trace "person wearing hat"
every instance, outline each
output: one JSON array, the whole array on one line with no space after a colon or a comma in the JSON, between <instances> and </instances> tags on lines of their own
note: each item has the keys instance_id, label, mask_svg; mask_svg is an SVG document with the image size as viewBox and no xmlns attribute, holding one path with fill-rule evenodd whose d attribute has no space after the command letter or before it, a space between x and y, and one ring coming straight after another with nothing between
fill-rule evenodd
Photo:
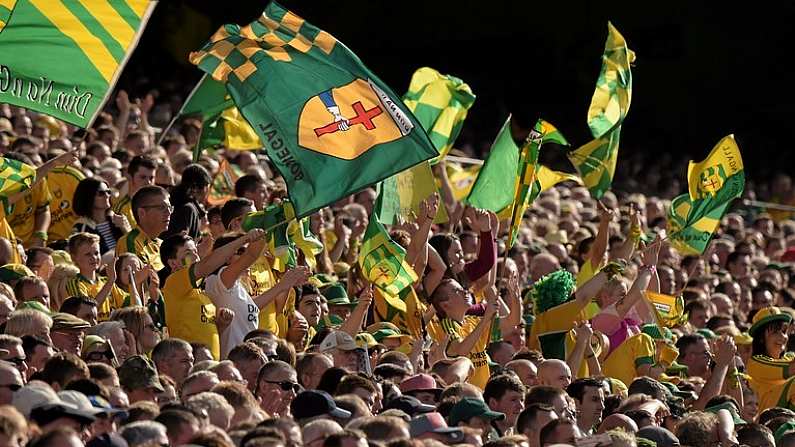
<instances>
[{"instance_id":1,"label":"person wearing hat","mask_svg":"<svg viewBox=\"0 0 795 447\"><path fill-rule=\"evenodd\" d=\"M305 390L300 393L294 398L290 404L290 410L294 419L302 425L310 421L323 418L345 422L351 417L351 412L338 407L332 397L324 391L318 390Z\"/></svg>"},{"instance_id":2,"label":"person wearing hat","mask_svg":"<svg viewBox=\"0 0 795 447\"><path fill-rule=\"evenodd\" d=\"M749 334L753 337L752 356L747 365L747 372L751 379L751 387L758 397L758 412L760 413L766 409L777 406L785 406L795 403L795 388L792 384L795 373L795 354L786 351L789 329L792 319L790 314L782 311L777 307L770 307L761 308L753 317Z\"/></svg>"},{"instance_id":3,"label":"person wearing hat","mask_svg":"<svg viewBox=\"0 0 795 447\"><path fill-rule=\"evenodd\" d=\"M69 427L79 434L81 441L85 443L91 436L91 424L96 420L95 411L82 409L70 402L62 400L59 396L55 395L54 398L40 403L34 406L30 413L30 420L36 423L40 428L43 434L45 434L59 427Z\"/></svg>"},{"instance_id":4,"label":"person wearing hat","mask_svg":"<svg viewBox=\"0 0 795 447\"><path fill-rule=\"evenodd\" d=\"M443 390L440 388L433 377L427 374L417 374L407 378L400 383L400 391L405 395L412 396L416 398L424 404L431 405L437 405Z\"/></svg>"},{"instance_id":5,"label":"person wearing hat","mask_svg":"<svg viewBox=\"0 0 795 447\"><path fill-rule=\"evenodd\" d=\"M402 334L400 330L393 324L386 322L381 322L369 326L368 330L376 340L390 350L395 349L407 343L412 339L408 334ZM378 325L382 325L379 328L375 329ZM375 330L370 331L370 328L374 328Z\"/></svg>"},{"instance_id":6,"label":"person wearing hat","mask_svg":"<svg viewBox=\"0 0 795 447\"><path fill-rule=\"evenodd\" d=\"M76 355L81 355L86 329L91 327L89 323L71 314L58 312L52 315L53 323L50 332L53 346L62 351L69 352Z\"/></svg>"},{"instance_id":7,"label":"person wearing hat","mask_svg":"<svg viewBox=\"0 0 795 447\"><path fill-rule=\"evenodd\" d=\"M329 318L337 317L336 319L340 324L350 318L353 308L355 308L357 304L356 302L351 302L343 285L339 283L334 283L323 289L322 293L328 302L329 310ZM335 323L333 319L331 323Z\"/></svg>"},{"instance_id":8,"label":"person wearing hat","mask_svg":"<svg viewBox=\"0 0 795 447\"><path fill-rule=\"evenodd\" d=\"M459 427L449 427L441 414L437 412L430 412L414 417L409 424L410 437L418 440L429 439L433 439L449 445L452 444L461 443L465 437L463 430Z\"/></svg>"},{"instance_id":9,"label":"person wearing hat","mask_svg":"<svg viewBox=\"0 0 795 447\"><path fill-rule=\"evenodd\" d=\"M342 331L333 331L321 342L320 351L332 355L334 366L344 368L351 372L357 372L359 369L359 363L357 351L358 347L354 339L348 334Z\"/></svg>"},{"instance_id":10,"label":"person wearing hat","mask_svg":"<svg viewBox=\"0 0 795 447\"><path fill-rule=\"evenodd\" d=\"M157 402L157 394L164 391L160 383L159 376L153 363L145 357L140 355L136 355L128 358L124 362L117 370L120 385L127 394L131 404L140 401L146 401Z\"/></svg>"},{"instance_id":11,"label":"person wearing hat","mask_svg":"<svg viewBox=\"0 0 795 447\"><path fill-rule=\"evenodd\" d=\"M376 340L369 332L361 332L355 336L355 342L359 348L364 349L366 348L369 356L371 365L377 365L381 354L388 350L384 345L376 341Z\"/></svg>"},{"instance_id":12,"label":"person wearing hat","mask_svg":"<svg viewBox=\"0 0 795 447\"><path fill-rule=\"evenodd\" d=\"M436 406L426 404L414 397L409 395L401 395L390 400L384 408L386 410L393 409L402 411L410 417L414 417L418 415L437 411L436 410Z\"/></svg>"},{"instance_id":13,"label":"person wearing hat","mask_svg":"<svg viewBox=\"0 0 795 447\"><path fill-rule=\"evenodd\" d=\"M496 421L504 420L506 416L503 413L492 411L482 399L470 397L465 397L455 404L450 411L449 419L451 425L475 428L481 430L484 443L497 438L498 434L492 423Z\"/></svg>"}]
</instances>

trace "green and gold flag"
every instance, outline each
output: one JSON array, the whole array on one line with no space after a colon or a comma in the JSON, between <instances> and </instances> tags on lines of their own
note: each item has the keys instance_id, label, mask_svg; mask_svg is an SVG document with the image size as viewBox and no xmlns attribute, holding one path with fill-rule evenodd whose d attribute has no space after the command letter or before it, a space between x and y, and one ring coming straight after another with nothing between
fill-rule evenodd
<instances>
[{"instance_id":1,"label":"green and gold flag","mask_svg":"<svg viewBox=\"0 0 795 447\"><path fill-rule=\"evenodd\" d=\"M100 110L134 48L157 2L148 0L0 0L0 103L7 103L44 113L80 127L88 127Z\"/></svg>"},{"instance_id":2,"label":"green and gold flag","mask_svg":"<svg viewBox=\"0 0 795 447\"><path fill-rule=\"evenodd\" d=\"M588 125L594 140L569 153L569 157L594 198L601 198L611 186L617 160L621 126L628 112L631 100L632 86L631 64L635 61L635 53L629 49L625 40L612 23L608 22L608 35L603 56L603 62L588 112Z\"/></svg>"},{"instance_id":3,"label":"green and gold flag","mask_svg":"<svg viewBox=\"0 0 795 447\"><path fill-rule=\"evenodd\" d=\"M383 200L380 215L381 222L392 225L397 224L400 216L405 222L412 222L419 214L420 203L438 190L435 179L429 162L423 162L384 180L381 185ZM448 221L448 216L444 206L440 206L433 223L443 223Z\"/></svg>"},{"instance_id":4,"label":"green and gold flag","mask_svg":"<svg viewBox=\"0 0 795 447\"><path fill-rule=\"evenodd\" d=\"M468 85L460 79L450 75L444 75L429 67L424 67L419 69L413 74L408 91L402 99L429 135L431 141L440 154L432 163L446 156L459 134L469 109L475 101L475 96Z\"/></svg>"},{"instance_id":5,"label":"green and gold flag","mask_svg":"<svg viewBox=\"0 0 795 447\"><path fill-rule=\"evenodd\" d=\"M481 169L469 194L465 200L467 204L476 208L489 210L497 213L507 208L513 203L516 181L515 175L519 165L520 150L514 141L511 132L511 116L509 115L500 130Z\"/></svg>"},{"instance_id":6,"label":"green and gold flag","mask_svg":"<svg viewBox=\"0 0 795 447\"><path fill-rule=\"evenodd\" d=\"M237 173L225 158L221 158L218 172L214 178L207 197L208 204L213 206L222 205L230 199L235 197L235 183L239 177Z\"/></svg>"},{"instance_id":7,"label":"green and gold flag","mask_svg":"<svg viewBox=\"0 0 795 447\"><path fill-rule=\"evenodd\" d=\"M668 217L669 238L676 249L685 254L700 254L705 251L717 226L733 200L743 194L745 181L743 164L739 149L732 134L720 140L705 160L699 163L690 162L688 169L688 179L689 193L678 196L672 202Z\"/></svg>"},{"instance_id":8,"label":"green and gold flag","mask_svg":"<svg viewBox=\"0 0 795 447\"><path fill-rule=\"evenodd\" d=\"M294 212L289 202L286 201L280 204L274 204L267 207L264 210L250 213L244 217L241 226L244 231L248 231L255 228L259 228L268 232L268 242L269 250L275 259L271 266L276 270L282 272L288 268L296 266L297 259L297 255L295 247L288 237L288 224L295 219Z\"/></svg>"},{"instance_id":9,"label":"green and gold flag","mask_svg":"<svg viewBox=\"0 0 795 447\"><path fill-rule=\"evenodd\" d=\"M15 194L29 189L35 180L36 174L35 168L20 161L3 157L0 157L0 201L7 213L9 207L8 198Z\"/></svg>"},{"instance_id":10,"label":"green and gold flag","mask_svg":"<svg viewBox=\"0 0 795 447\"><path fill-rule=\"evenodd\" d=\"M437 156L437 152L421 125L396 94L362 63L354 53L327 33L272 1L258 20L246 26L226 25L217 31L202 49L191 54L191 62L223 83L243 116L252 126L264 144L272 162L285 179L291 201L298 217L304 217L318 209L419 163Z\"/></svg>"},{"instance_id":11,"label":"green and gold flag","mask_svg":"<svg viewBox=\"0 0 795 447\"><path fill-rule=\"evenodd\" d=\"M529 202L532 203L540 193L547 190L564 181L572 181L581 185L582 185L582 180L575 174L567 173L560 171L555 171L542 164L541 164L536 175L536 179L531 189Z\"/></svg>"},{"instance_id":12,"label":"green and gold flag","mask_svg":"<svg viewBox=\"0 0 795 447\"><path fill-rule=\"evenodd\" d=\"M386 229L380 221L379 216L383 195L380 191L367 227L359 253L358 262L364 277L378 288L385 297L390 297L395 301L402 291L417 281L418 277L406 260L406 250L391 239ZM400 310L405 311L405 303Z\"/></svg>"}]
</instances>

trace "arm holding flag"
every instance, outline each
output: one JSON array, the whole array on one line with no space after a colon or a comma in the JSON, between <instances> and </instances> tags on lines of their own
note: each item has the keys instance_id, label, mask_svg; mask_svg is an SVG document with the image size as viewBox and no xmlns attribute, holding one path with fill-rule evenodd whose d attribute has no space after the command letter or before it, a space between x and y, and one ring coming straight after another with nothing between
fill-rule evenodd
<instances>
[{"instance_id":1,"label":"arm holding flag","mask_svg":"<svg viewBox=\"0 0 795 447\"><path fill-rule=\"evenodd\" d=\"M485 313L473 331L461 340L454 340L449 343L447 350L447 354L452 357L459 356L468 356L474 349L477 342L483 335L484 331L489 331L493 321L497 313L497 303L495 299L496 293L494 293L491 298L487 299Z\"/></svg>"},{"instance_id":2,"label":"arm holding flag","mask_svg":"<svg viewBox=\"0 0 795 447\"><path fill-rule=\"evenodd\" d=\"M368 286L360 296L359 296L357 304L346 321L338 329L352 336L350 337L355 337L361 329L365 320L369 307L373 300L373 291L372 286Z\"/></svg>"},{"instance_id":3,"label":"arm holding flag","mask_svg":"<svg viewBox=\"0 0 795 447\"><path fill-rule=\"evenodd\" d=\"M428 242L429 236L433 222L439 207L439 193L434 193L420 203L420 215L417 220L419 228L412 236L411 240L407 249L407 260L415 272L423 272L428 262Z\"/></svg>"}]
</instances>

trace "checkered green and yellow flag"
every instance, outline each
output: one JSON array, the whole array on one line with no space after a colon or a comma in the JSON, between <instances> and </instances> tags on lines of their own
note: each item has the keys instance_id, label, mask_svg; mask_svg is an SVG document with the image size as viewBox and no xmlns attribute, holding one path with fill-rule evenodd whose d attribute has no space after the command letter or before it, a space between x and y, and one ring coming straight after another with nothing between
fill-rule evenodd
<instances>
[{"instance_id":1,"label":"checkered green and yellow flag","mask_svg":"<svg viewBox=\"0 0 795 447\"><path fill-rule=\"evenodd\" d=\"M462 80L450 75L444 75L429 67L424 67L419 69L413 74L408 91L403 97L403 101L414 114L428 134L434 146L441 154L436 159L432 160L432 164L446 156L459 134L469 109L475 101L475 96L469 86Z\"/></svg>"},{"instance_id":2,"label":"checkered green and yellow flag","mask_svg":"<svg viewBox=\"0 0 795 447\"><path fill-rule=\"evenodd\" d=\"M8 210L8 198L12 195L25 190L29 189L35 180L36 172L33 167L17 160L0 157L0 201L5 210Z\"/></svg>"},{"instance_id":3,"label":"checkered green and yellow flag","mask_svg":"<svg viewBox=\"0 0 795 447\"><path fill-rule=\"evenodd\" d=\"M99 112L128 58L134 49L157 1L137 0L0 0L0 97L0 103L7 103L44 113L81 127L87 127Z\"/></svg>"},{"instance_id":4,"label":"checkered green and yellow flag","mask_svg":"<svg viewBox=\"0 0 795 447\"><path fill-rule=\"evenodd\" d=\"M381 191L374 206L359 252L358 262L364 276L380 290L382 294L393 299L400 296L400 292L409 287L418 279L417 275L406 261L406 251L398 244L391 239L386 229L380 221L379 217L383 194Z\"/></svg>"},{"instance_id":5,"label":"checkered green and yellow flag","mask_svg":"<svg viewBox=\"0 0 795 447\"><path fill-rule=\"evenodd\" d=\"M603 56L603 62L588 112L588 124L594 139L569 153L569 157L593 197L600 199L610 187L614 176L617 159L621 126L629 110L632 90L631 64L635 61L635 53L629 49L624 38L614 26L608 22L608 35Z\"/></svg>"}]
</instances>

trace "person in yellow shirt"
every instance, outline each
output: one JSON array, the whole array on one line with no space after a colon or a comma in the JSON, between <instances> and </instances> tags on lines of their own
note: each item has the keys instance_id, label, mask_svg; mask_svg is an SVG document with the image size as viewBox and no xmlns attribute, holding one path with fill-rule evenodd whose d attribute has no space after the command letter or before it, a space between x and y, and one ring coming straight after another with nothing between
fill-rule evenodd
<instances>
[{"instance_id":1,"label":"person in yellow shirt","mask_svg":"<svg viewBox=\"0 0 795 447\"><path fill-rule=\"evenodd\" d=\"M125 216L130 224L134 229L137 225L137 221L132 209L132 198L142 187L154 185L157 162L152 158L146 155L137 155L131 159L127 169L128 193L118 198L112 206L114 212Z\"/></svg>"},{"instance_id":2,"label":"person in yellow shirt","mask_svg":"<svg viewBox=\"0 0 795 447\"><path fill-rule=\"evenodd\" d=\"M51 171L46 178L47 182L52 198L50 205L50 224L48 230L48 241L55 241L66 240L71 233L72 228L78 217L74 212L72 206L74 193L81 180L85 179L85 175L80 170L70 166L61 166Z\"/></svg>"},{"instance_id":3,"label":"person in yellow shirt","mask_svg":"<svg viewBox=\"0 0 795 447\"><path fill-rule=\"evenodd\" d=\"M47 230L49 226L51 217L49 208L51 199L50 192L46 180L42 180L25 193L21 199L11 207L11 211L8 217L9 223L14 230L14 232L26 247L33 246L44 246L47 240Z\"/></svg>"},{"instance_id":4,"label":"person in yellow shirt","mask_svg":"<svg viewBox=\"0 0 795 447\"><path fill-rule=\"evenodd\" d=\"M0 205L0 238L8 239L10 256L9 263L18 264L22 264L22 259L19 251L17 248L17 239L11 227L8 223L4 207Z\"/></svg>"},{"instance_id":5,"label":"person in yellow shirt","mask_svg":"<svg viewBox=\"0 0 795 447\"><path fill-rule=\"evenodd\" d=\"M438 285L431 296L431 303L435 310L440 322L441 331L429 328L429 333L436 341L441 343L443 338L449 334L450 341L447 347L447 355L451 357L466 356L472 361L475 371L468 381L484 390L490 376L488 356L486 350L490 337L491 327L497 312L497 304L496 299L487 299L485 314L481 317L465 314L472 304L472 295L455 280L450 278L445 278Z\"/></svg>"},{"instance_id":6,"label":"person in yellow shirt","mask_svg":"<svg viewBox=\"0 0 795 447\"><path fill-rule=\"evenodd\" d=\"M133 253L146 265L150 265L159 272L164 266L160 256L160 247L161 241L159 237L168 227L173 209L168 192L159 186L144 186L137 191L132 200L132 208L133 216L139 224L119 239L116 245L116 256L126 253Z\"/></svg>"},{"instance_id":7,"label":"person in yellow shirt","mask_svg":"<svg viewBox=\"0 0 795 447\"><path fill-rule=\"evenodd\" d=\"M116 276L115 263L110 263L107 267L107 278L101 276L97 273L100 267L99 236L88 233L76 233L69 238L68 243L69 254L80 272L76 277L69 280L66 285L67 293L71 296L80 296L94 299L97 303L98 321L107 321L112 311L122 307L128 295L115 284Z\"/></svg>"},{"instance_id":8,"label":"person in yellow shirt","mask_svg":"<svg viewBox=\"0 0 795 447\"><path fill-rule=\"evenodd\" d=\"M758 406L758 413L772 407L795 408L795 387L793 383L795 375L795 353L785 351L792 318L790 314L782 311L776 307L767 307L760 310L754 315L749 333L753 338L752 349L752 356L747 366L747 372L751 379L749 384L759 399Z\"/></svg>"},{"instance_id":9,"label":"person in yellow shirt","mask_svg":"<svg viewBox=\"0 0 795 447\"><path fill-rule=\"evenodd\" d=\"M264 237L265 233L259 229L255 229L229 243L212 251L206 259L201 259L195 241L189 236L183 233L174 234L166 238L161 245L161 257L166 265L164 272L165 282L162 291L165 300L166 322L170 336L193 342L202 343L208 347L216 360L220 359L220 342L219 329L216 325L217 312L216 308L200 287L204 279L222 267L245 245Z\"/></svg>"}]
</instances>

